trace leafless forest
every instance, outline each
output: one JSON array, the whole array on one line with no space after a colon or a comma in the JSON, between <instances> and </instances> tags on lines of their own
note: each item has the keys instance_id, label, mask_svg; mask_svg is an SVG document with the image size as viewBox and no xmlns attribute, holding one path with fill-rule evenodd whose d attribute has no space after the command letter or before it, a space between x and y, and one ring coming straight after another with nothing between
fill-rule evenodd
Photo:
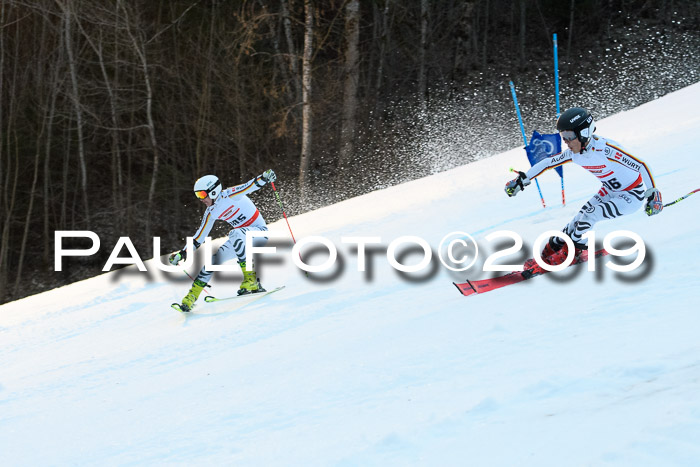
<instances>
[{"instance_id":1,"label":"leafless forest","mask_svg":"<svg viewBox=\"0 0 700 467\"><path fill-rule=\"evenodd\" d=\"M693 0L167 0L1 0L0 19L0 303L97 274L120 236L130 236L144 260L152 256L152 236L161 236L164 252L177 249L198 225L202 208L190 190L195 179L210 172L218 175L227 186L243 182L272 167L290 215L468 162L522 144L508 88L509 79L516 82L527 129L551 130L554 119L552 33L558 33L562 107L581 105L591 108L598 118L632 107L698 81L700 72L700 2ZM103 249L91 259L67 259L62 273L53 272L54 234L55 230L92 230L100 236ZM281 217L271 192L253 195L269 222Z\"/></svg>"}]
</instances>

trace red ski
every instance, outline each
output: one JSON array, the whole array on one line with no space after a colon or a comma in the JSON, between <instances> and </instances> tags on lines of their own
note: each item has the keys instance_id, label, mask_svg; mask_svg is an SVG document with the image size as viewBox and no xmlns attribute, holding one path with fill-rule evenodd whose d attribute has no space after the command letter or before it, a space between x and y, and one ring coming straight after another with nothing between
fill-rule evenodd
<instances>
[{"instance_id":1,"label":"red ski","mask_svg":"<svg viewBox=\"0 0 700 467\"><path fill-rule=\"evenodd\" d=\"M468 280L463 283L453 283L464 296L468 296L482 293L510 285L525 281L532 278L546 273L551 271L544 271L538 274L532 274L532 270L525 270L523 271L517 271L493 278L473 281ZM572 262L571 266L588 261L588 251L584 250L576 262ZM610 254L604 248L595 252L595 259Z\"/></svg>"}]
</instances>

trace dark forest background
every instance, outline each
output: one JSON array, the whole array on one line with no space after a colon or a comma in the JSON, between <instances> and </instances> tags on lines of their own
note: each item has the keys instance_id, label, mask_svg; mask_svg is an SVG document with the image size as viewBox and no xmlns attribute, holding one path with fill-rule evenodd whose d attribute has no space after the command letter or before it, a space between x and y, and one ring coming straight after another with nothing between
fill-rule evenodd
<instances>
[{"instance_id":1,"label":"dark forest background","mask_svg":"<svg viewBox=\"0 0 700 467\"><path fill-rule=\"evenodd\" d=\"M120 235L130 237L143 259L152 257L152 236L160 236L164 253L177 249L199 224L203 207L191 194L194 180L212 172L227 186L242 183L270 167L278 173L277 187L290 215L461 165L522 144L507 82L515 81L528 134L534 129L551 132L555 118L552 35L558 33L562 109L576 105L588 107L598 119L638 105L698 81L700 70L700 3L696 0L408 0L1 0L0 19L0 303L98 274ZM55 230L92 230L101 237L101 253L89 259L64 259L64 272L53 272L54 234ZM252 196L270 223L282 216L271 192L262 191Z\"/></svg>"}]
</instances>

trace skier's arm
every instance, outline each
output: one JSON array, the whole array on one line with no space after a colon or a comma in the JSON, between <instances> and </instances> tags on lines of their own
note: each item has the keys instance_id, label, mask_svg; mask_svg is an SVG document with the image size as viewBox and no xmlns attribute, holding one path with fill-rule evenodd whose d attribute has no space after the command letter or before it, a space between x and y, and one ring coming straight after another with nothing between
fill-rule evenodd
<instances>
[{"instance_id":1,"label":"skier's arm","mask_svg":"<svg viewBox=\"0 0 700 467\"><path fill-rule=\"evenodd\" d=\"M213 227L215 220L214 216L211 215L211 209L207 209L204 215L200 226L193 236L193 251L197 249L204 242L211 231ZM186 246L182 248L185 250Z\"/></svg>"},{"instance_id":2,"label":"skier's arm","mask_svg":"<svg viewBox=\"0 0 700 467\"><path fill-rule=\"evenodd\" d=\"M170 264L176 265L181 261L186 260L188 253L194 253L206 239L210 232L214 224L215 219L211 214L211 210L209 207L205 212L200 226L193 237L193 248L191 252L188 252L187 248L187 244L179 251L172 254L169 258Z\"/></svg>"},{"instance_id":3,"label":"skier's arm","mask_svg":"<svg viewBox=\"0 0 700 467\"><path fill-rule=\"evenodd\" d=\"M551 157L542 160L530 168L527 173L522 172L518 172L518 177L506 183L505 191L508 196L511 197L515 196L527 186L531 184L531 180L535 178L550 168L556 168L572 160L571 152L567 150L562 153L558 153Z\"/></svg>"},{"instance_id":4,"label":"skier's arm","mask_svg":"<svg viewBox=\"0 0 700 467\"><path fill-rule=\"evenodd\" d=\"M620 157L619 158L608 155L608 160L612 161L639 172L643 182L647 189L644 195L647 199L645 205L645 211L647 215L652 216L660 213L663 209L663 203L660 191L655 184L652 174L647 165L640 159L638 159L622 149L608 143L607 146L615 150Z\"/></svg>"},{"instance_id":5,"label":"skier's arm","mask_svg":"<svg viewBox=\"0 0 700 467\"><path fill-rule=\"evenodd\" d=\"M242 194L249 194L256 191L261 188L266 184L270 182L274 182L276 179L276 175L273 170L269 169L262 174L243 184L238 185L226 189L228 196L236 196Z\"/></svg>"},{"instance_id":6,"label":"skier's arm","mask_svg":"<svg viewBox=\"0 0 700 467\"><path fill-rule=\"evenodd\" d=\"M639 172L647 189L657 188L650 170L644 162L618 147L607 144L618 153L622 153L620 158L612 157L608 154L607 159L611 161L632 169Z\"/></svg>"},{"instance_id":7,"label":"skier's arm","mask_svg":"<svg viewBox=\"0 0 700 467\"><path fill-rule=\"evenodd\" d=\"M511 171L518 173L518 177L506 183L505 190L506 194L510 197L516 196L520 191L524 190L525 186L530 185L531 181L524 172L518 171L511 169Z\"/></svg>"},{"instance_id":8,"label":"skier's arm","mask_svg":"<svg viewBox=\"0 0 700 467\"><path fill-rule=\"evenodd\" d=\"M661 194L658 188L655 184L652 174L647 165L639 159L633 158L639 165L636 167L640 174L647 189L644 195L647 199L645 205L645 211L647 215L652 216L660 213L663 209L663 203Z\"/></svg>"},{"instance_id":9,"label":"skier's arm","mask_svg":"<svg viewBox=\"0 0 700 467\"><path fill-rule=\"evenodd\" d=\"M558 167L572 160L571 152L569 149L544 159L540 161L529 169L526 174L529 180L534 179L543 173L547 170Z\"/></svg>"},{"instance_id":10,"label":"skier's arm","mask_svg":"<svg viewBox=\"0 0 700 467\"><path fill-rule=\"evenodd\" d=\"M645 185L648 189L657 188L657 187L654 180L650 170L649 169L644 163L641 163L640 173L642 176Z\"/></svg>"}]
</instances>

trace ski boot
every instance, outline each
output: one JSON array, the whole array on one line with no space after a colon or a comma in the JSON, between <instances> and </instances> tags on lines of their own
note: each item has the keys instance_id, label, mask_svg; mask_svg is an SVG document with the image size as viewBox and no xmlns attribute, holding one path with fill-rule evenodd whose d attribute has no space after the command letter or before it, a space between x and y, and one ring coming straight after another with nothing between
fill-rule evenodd
<instances>
[{"instance_id":1,"label":"ski boot","mask_svg":"<svg viewBox=\"0 0 700 467\"><path fill-rule=\"evenodd\" d=\"M555 237L551 237L543 249L540 256L543 262L549 265L558 265L564 262L568 253L568 248L566 243L559 245L553 241ZM527 260L524 264L524 270L533 272L531 275L536 275L544 272L544 269L538 265L534 258Z\"/></svg>"},{"instance_id":2,"label":"ski boot","mask_svg":"<svg viewBox=\"0 0 700 467\"><path fill-rule=\"evenodd\" d=\"M265 290L262 286L257 276L255 271L248 271L246 268L246 262L238 262L242 270L244 279L240 286L238 291L238 295L241 295L254 293L265 292Z\"/></svg>"},{"instance_id":3,"label":"ski boot","mask_svg":"<svg viewBox=\"0 0 700 467\"><path fill-rule=\"evenodd\" d=\"M565 243L562 248L545 258L544 259L545 262L550 265L559 265L565 262L567 258L568 254L568 247ZM579 262L581 254L583 250L578 244L574 243L574 254L573 260L571 264L575 264ZM543 255L544 258L544 252Z\"/></svg>"},{"instance_id":4,"label":"ski boot","mask_svg":"<svg viewBox=\"0 0 700 467\"><path fill-rule=\"evenodd\" d=\"M560 246L553 241L555 237L551 237L541 253L541 257L544 263L554 266L562 264L566 260L568 253L568 247L566 243ZM546 271L541 266L537 264L534 258L526 261L524 265L524 271L530 271L531 277ZM574 242L574 256L572 264L576 264L580 259L581 254L583 250L584 245L578 244Z\"/></svg>"},{"instance_id":5,"label":"ski boot","mask_svg":"<svg viewBox=\"0 0 700 467\"><path fill-rule=\"evenodd\" d=\"M180 307L182 312L188 312L192 310L196 301L204 288L207 284L204 282L199 280L195 280L189 292L183 299Z\"/></svg>"}]
</instances>

